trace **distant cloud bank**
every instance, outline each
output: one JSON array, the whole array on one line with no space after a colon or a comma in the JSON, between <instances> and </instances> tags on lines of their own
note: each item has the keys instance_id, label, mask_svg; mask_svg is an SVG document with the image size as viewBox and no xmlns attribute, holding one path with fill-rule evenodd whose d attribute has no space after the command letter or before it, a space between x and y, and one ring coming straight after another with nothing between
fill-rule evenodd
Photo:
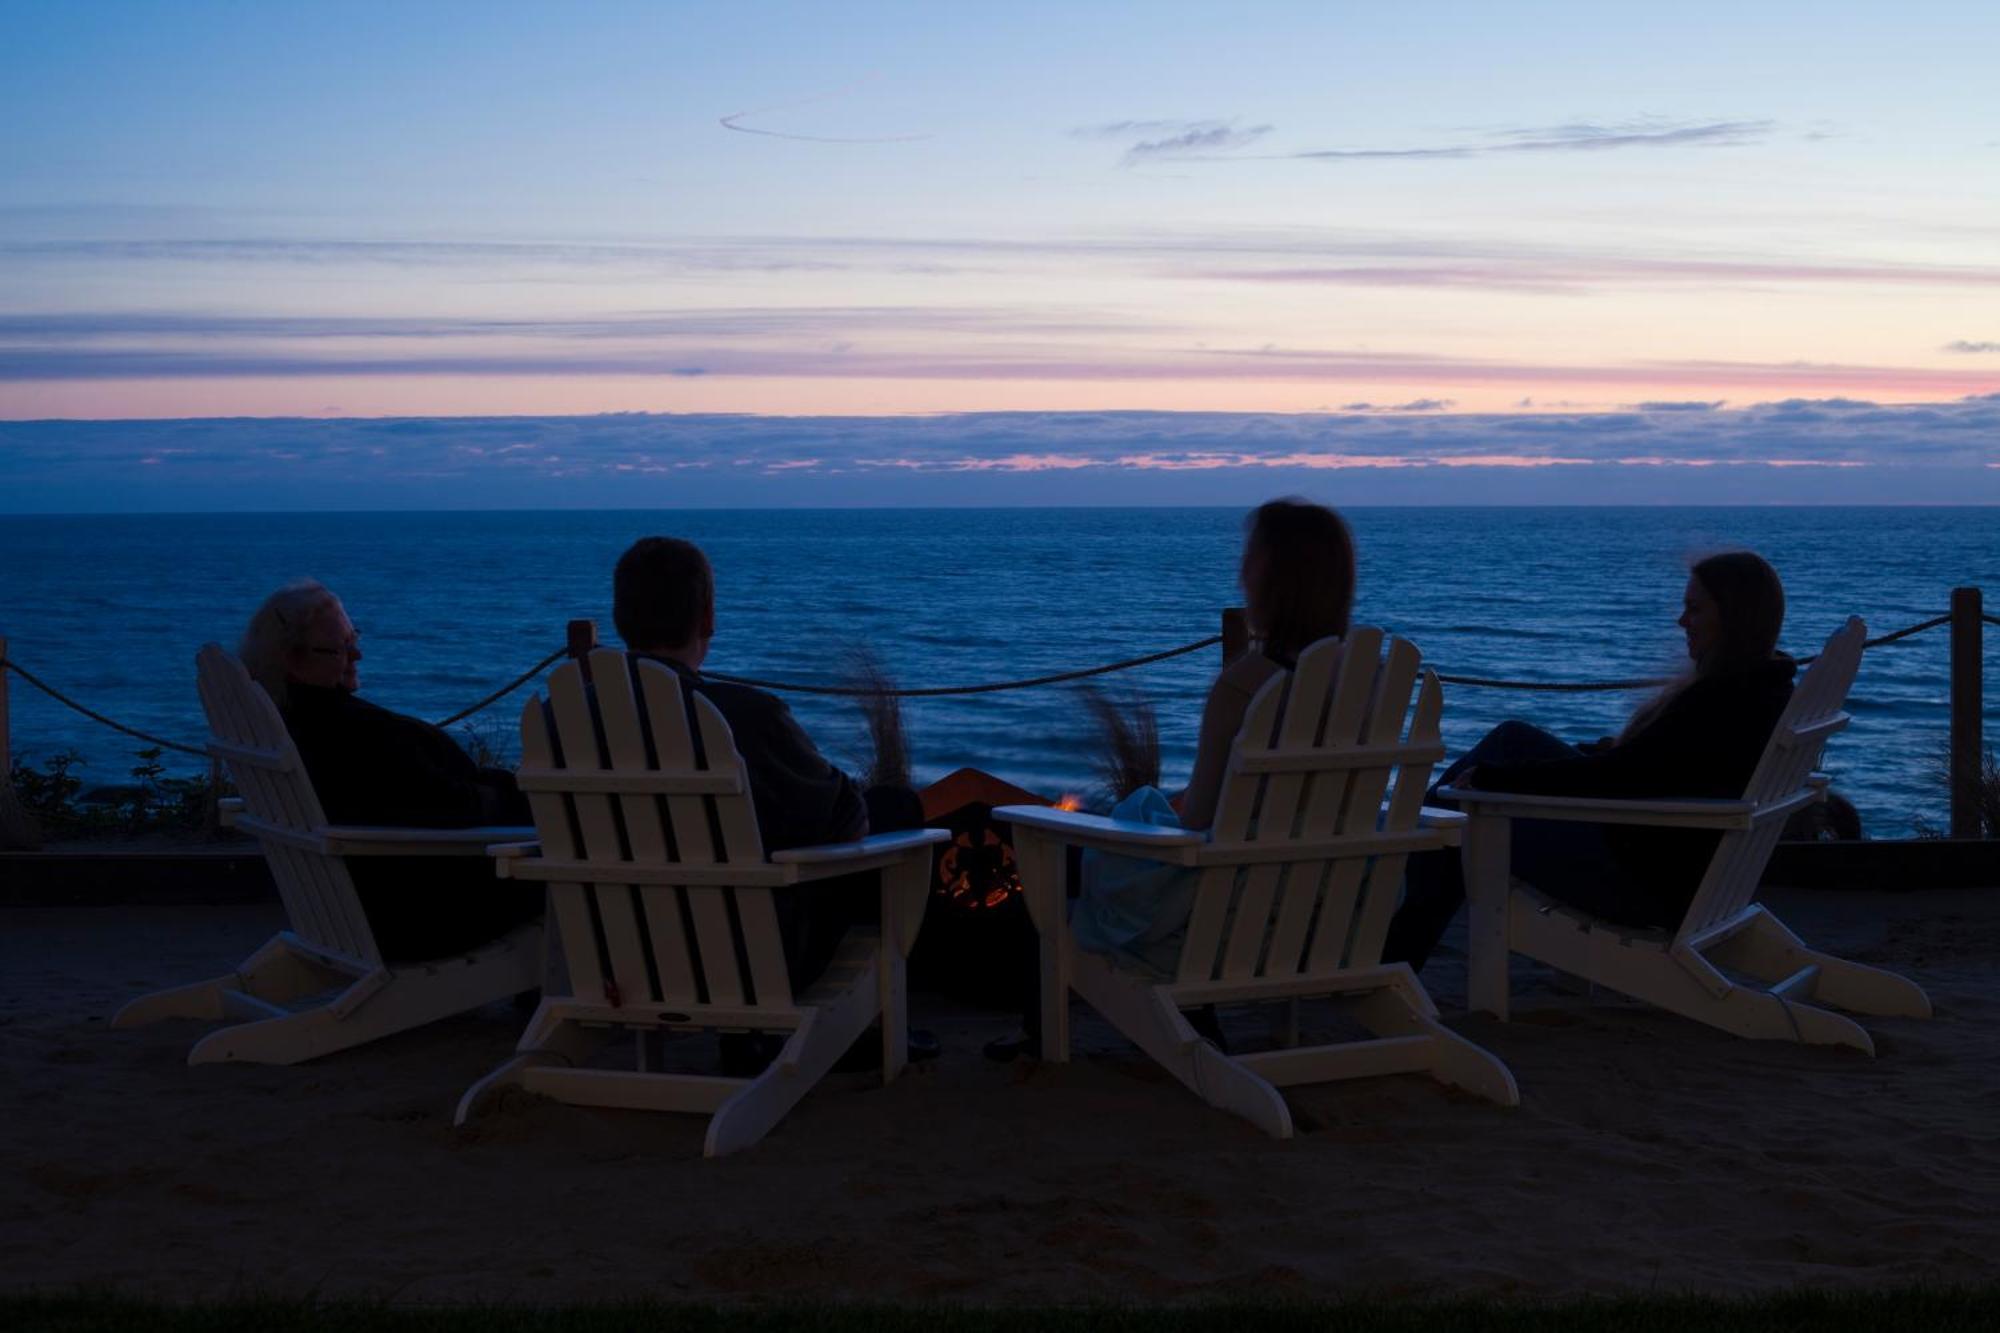
<instances>
[{"instance_id":1,"label":"distant cloud bank","mask_svg":"<svg viewBox=\"0 0 2000 1333\"><path fill-rule=\"evenodd\" d=\"M1935 405L1891 405L1853 399L1789 400L1726 410L1716 404L1661 402L1609 413L1450 414L1432 400L1301 415L1139 412L991 413L879 418L621 414L577 417L0 422L0 507L9 510L640 506L899 503L1232 503L1291 488L1355 502L1826 501L2000 502L2000 393Z\"/></svg>"}]
</instances>

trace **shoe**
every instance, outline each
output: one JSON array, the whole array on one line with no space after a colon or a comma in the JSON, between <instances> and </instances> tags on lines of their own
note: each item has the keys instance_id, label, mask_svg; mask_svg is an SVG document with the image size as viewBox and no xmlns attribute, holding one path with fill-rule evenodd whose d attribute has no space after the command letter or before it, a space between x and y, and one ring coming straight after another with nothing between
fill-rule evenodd
<instances>
[{"instance_id":1,"label":"shoe","mask_svg":"<svg viewBox=\"0 0 2000 1333\"><path fill-rule=\"evenodd\" d=\"M1185 1015L1190 1026L1197 1034L1209 1041L1223 1054L1229 1054L1229 1045L1220 1025L1218 1011L1214 1005L1205 1005L1197 1009L1187 1011Z\"/></svg>"},{"instance_id":2,"label":"shoe","mask_svg":"<svg viewBox=\"0 0 2000 1333\"><path fill-rule=\"evenodd\" d=\"M1029 1049L1033 1039L1024 1031L1018 1031L1012 1034L990 1040L981 1048L985 1058L996 1062L1005 1063L1013 1061Z\"/></svg>"},{"instance_id":3,"label":"shoe","mask_svg":"<svg viewBox=\"0 0 2000 1333\"><path fill-rule=\"evenodd\" d=\"M784 1045L784 1038L775 1034L759 1032L723 1033L718 1038L720 1075L729 1078L754 1078L766 1070Z\"/></svg>"},{"instance_id":4,"label":"shoe","mask_svg":"<svg viewBox=\"0 0 2000 1333\"><path fill-rule=\"evenodd\" d=\"M863 1034L833 1066L835 1071L844 1073L878 1071L882 1066L882 1037L879 1027L872 1027ZM934 1033L920 1029L909 1029L906 1060L915 1064L937 1058L941 1053L941 1043Z\"/></svg>"}]
</instances>

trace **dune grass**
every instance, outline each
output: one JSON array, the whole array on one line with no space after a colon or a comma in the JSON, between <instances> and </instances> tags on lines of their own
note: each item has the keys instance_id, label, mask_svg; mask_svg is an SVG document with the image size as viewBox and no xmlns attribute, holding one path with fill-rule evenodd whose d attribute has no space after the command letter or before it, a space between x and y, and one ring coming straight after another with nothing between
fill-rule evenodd
<instances>
[{"instance_id":1,"label":"dune grass","mask_svg":"<svg viewBox=\"0 0 2000 1333\"><path fill-rule=\"evenodd\" d=\"M20 1333L98 1333L102 1330L147 1329L170 1333L506 1333L585 1333L653 1329L692 1333L982 1333L1024 1329L1037 1333L1117 1333L1159 1330L1186 1333L1244 1329L1267 1333L1428 1333L1472 1329L1511 1333L1614 1330L1618 1333L1681 1333L1685 1330L1797 1330L1804 1333L1842 1328L1937 1333L2000 1327L2000 1288L1901 1288L1852 1292L1807 1291L1745 1298L1658 1295L1521 1302L1468 1299L1404 1302L1369 1300L1321 1303L1212 1302L1172 1307L1098 1305L1058 1308L791 1302L741 1308L659 1302L632 1302L538 1308L520 1305L411 1306L359 1301L247 1300L174 1304L95 1294L0 1297L0 1325Z\"/></svg>"}]
</instances>

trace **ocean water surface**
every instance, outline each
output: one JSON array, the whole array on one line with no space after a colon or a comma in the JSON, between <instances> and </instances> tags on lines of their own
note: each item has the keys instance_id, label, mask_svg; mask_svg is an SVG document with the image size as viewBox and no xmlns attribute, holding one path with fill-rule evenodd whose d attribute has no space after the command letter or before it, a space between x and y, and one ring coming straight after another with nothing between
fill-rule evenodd
<instances>
[{"instance_id":1,"label":"ocean water surface","mask_svg":"<svg viewBox=\"0 0 2000 1333\"><path fill-rule=\"evenodd\" d=\"M333 586L364 633L363 693L381 704L435 719L457 710L560 645L568 618L593 617L610 641L610 568L630 540L658 532L694 539L710 554L718 579L718 632L709 665L717 671L804 682L838 680L854 644L872 646L900 684L923 687L1028 677L1138 655L1216 633L1221 609L1241 602L1234 581L1243 512L1234 509L467 512L8 517L0 520L0 627L16 660L92 707L149 732L196 744L204 732L193 683L193 653L206 640L233 645L251 609L278 583L308 574ZM1953 585L1980 585L2000 605L2000 510L1964 508L1381 508L1349 510L1361 555L1358 618L1412 638L1440 672L1544 681L1650 676L1676 669L1682 644L1676 621L1688 558L1721 546L1748 545L1772 559L1788 585L1787 649L1809 654L1852 613L1879 634L1943 612ZM1869 653L1850 703L1856 725L1829 748L1829 767L1876 837L1942 818L1941 758L1948 718L1947 635L1940 629ZM1060 687L910 702L906 712L920 781L971 764L1051 795L1091 788L1091 733L1071 691ZM1640 694L1523 694L1447 686L1444 732L1456 750L1505 717L1522 717L1580 739L1615 730ZM14 753L32 759L70 748L95 782L121 781L139 744L66 711L17 680L11 687ZM1168 782L1187 775L1202 695L1221 658L1216 648L1109 678L1158 707ZM830 756L859 768L866 746L854 703L799 694L792 705ZM509 748L523 690L471 723L493 745ZM1985 690L1989 737L2000 700L2000 639L1989 632Z\"/></svg>"}]
</instances>

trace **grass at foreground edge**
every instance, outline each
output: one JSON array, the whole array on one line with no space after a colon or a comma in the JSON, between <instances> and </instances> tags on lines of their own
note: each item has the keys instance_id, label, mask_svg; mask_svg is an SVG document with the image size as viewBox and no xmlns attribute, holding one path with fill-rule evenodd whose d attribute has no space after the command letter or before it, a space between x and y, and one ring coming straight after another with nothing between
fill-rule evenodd
<instances>
[{"instance_id":1,"label":"grass at foreground edge","mask_svg":"<svg viewBox=\"0 0 2000 1333\"><path fill-rule=\"evenodd\" d=\"M1026 1329L1045 1333L1247 1329L1268 1333L1382 1330L1386 1333L1430 1333L1434 1330L1616 1330L1620 1333L1680 1333L1684 1330L1822 1330L1840 1328L1936 1333L2000 1327L2000 1288L1911 1287L1853 1292L1802 1291L1750 1297L1654 1295L1519 1302L1460 1298L1434 1301L1216 1302L1172 1307L1098 1304L1070 1307L907 1305L792 1301L744 1307L649 1301L539 1307L506 1304L409 1306L366 1301L250 1299L179 1304L100 1294L0 1296L0 1326L21 1333L82 1333L139 1328L177 1333L259 1333L280 1328L289 1333L593 1333L599 1330L660 1329L683 1333L965 1333Z\"/></svg>"}]
</instances>

